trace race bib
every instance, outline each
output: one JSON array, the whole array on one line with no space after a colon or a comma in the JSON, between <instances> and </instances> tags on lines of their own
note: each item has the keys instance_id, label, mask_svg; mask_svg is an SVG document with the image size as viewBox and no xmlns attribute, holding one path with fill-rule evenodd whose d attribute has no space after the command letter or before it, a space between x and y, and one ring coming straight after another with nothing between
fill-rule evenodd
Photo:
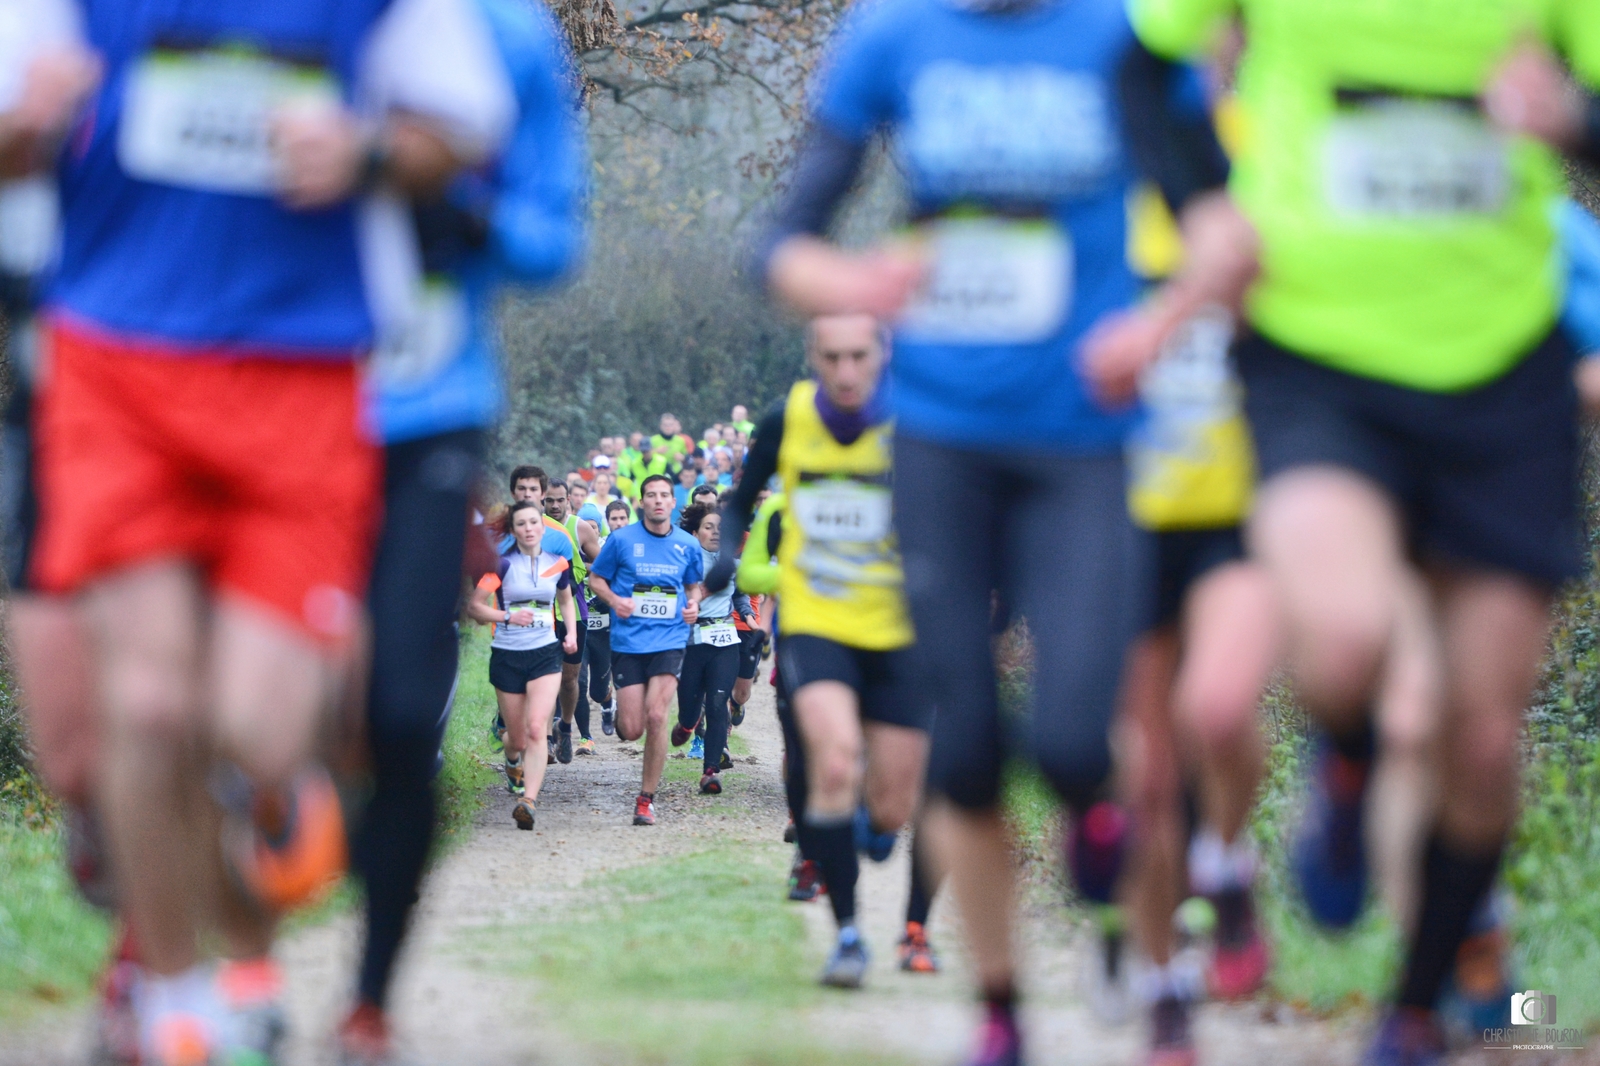
<instances>
[{"instance_id":1,"label":"race bib","mask_svg":"<svg viewBox=\"0 0 1600 1066\"><path fill-rule=\"evenodd\" d=\"M643 620L670 621L678 618L678 597L675 589L664 590L654 587L636 586L633 595L634 608L633 617Z\"/></svg>"},{"instance_id":2,"label":"race bib","mask_svg":"<svg viewBox=\"0 0 1600 1066\"><path fill-rule=\"evenodd\" d=\"M808 539L820 541L877 542L888 537L891 527L891 493L887 487L846 479L821 479L801 484L790 497L789 509Z\"/></svg>"},{"instance_id":3,"label":"race bib","mask_svg":"<svg viewBox=\"0 0 1600 1066\"><path fill-rule=\"evenodd\" d=\"M383 327L373 351L369 372L380 387L400 388L429 382L464 346L468 329L468 306L463 292L447 278L430 276L419 286L412 306Z\"/></svg>"},{"instance_id":4,"label":"race bib","mask_svg":"<svg viewBox=\"0 0 1600 1066\"><path fill-rule=\"evenodd\" d=\"M513 612L526 610L532 612L533 620L528 626L517 626L507 623L508 628L553 629L553 615L552 608L547 605L542 605L535 601L515 603L508 605L507 610Z\"/></svg>"},{"instance_id":5,"label":"race bib","mask_svg":"<svg viewBox=\"0 0 1600 1066\"><path fill-rule=\"evenodd\" d=\"M610 614L590 613L587 620L587 627L588 631L604 630L609 628L610 622Z\"/></svg>"},{"instance_id":6,"label":"race bib","mask_svg":"<svg viewBox=\"0 0 1600 1066\"><path fill-rule=\"evenodd\" d=\"M1512 184L1507 140L1492 129L1471 100L1344 94L1325 140L1325 185L1329 204L1338 214L1373 219L1420 219L1492 214L1502 211L1509 201Z\"/></svg>"},{"instance_id":7,"label":"race bib","mask_svg":"<svg viewBox=\"0 0 1600 1066\"><path fill-rule=\"evenodd\" d=\"M278 187L278 171L270 130L272 118L286 108L339 108L342 104L336 83L326 72L247 52L216 49L189 51L158 49L134 63L128 74L118 140L118 157L124 170L133 178L200 191L262 196L271 195Z\"/></svg>"},{"instance_id":8,"label":"race bib","mask_svg":"<svg viewBox=\"0 0 1600 1066\"><path fill-rule=\"evenodd\" d=\"M709 645L719 648L729 647L739 643L740 639L737 629L730 620L697 627L700 643Z\"/></svg>"},{"instance_id":9,"label":"race bib","mask_svg":"<svg viewBox=\"0 0 1600 1066\"><path fill-rule=\"evenodd\" d=\"M1018 220L983 217L936 220L924 227L930 254L929 276L895 328L903 339L917 343L961 345L1023 345L1043 342L1059 334L1070 312L1074 267L1072 246L1067 233L1050 221L1034 219Z\"/></svg>"}]
</instances>

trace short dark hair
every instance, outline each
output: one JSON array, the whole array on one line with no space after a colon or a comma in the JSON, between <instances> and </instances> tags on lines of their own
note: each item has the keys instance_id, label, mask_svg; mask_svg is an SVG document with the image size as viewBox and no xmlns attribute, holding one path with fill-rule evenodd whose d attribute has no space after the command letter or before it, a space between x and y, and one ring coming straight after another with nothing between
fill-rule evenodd
<instances>
[{"instance_id":1,"label":"short dark hair","mask_svg":"<svg viewBox=\"0 0 1600 1066\"><path fill-rule=\"evenodd\" d=\"M657 473L645 477L640 483L638 488L641 499L648 486L653 482L658 481L665 483L668 487L670 492L673 485L672 479L664 474Z\"/></svg>"},{"instance_id":2,"label":"short dark hair","mask_svg":"<svg viewBox=\"0 0 1600 1066\"><path fill-rule=\"evenodd\" d=\"M514 492L519 481L529 479L538 479L542 493L548 489L548 479L544 470L538 466L523 464L513 469L510 475L508 490Z\"/></svg>"},{"instance_id":3,"label":"short dark hair","mask_svg":"<svg viewBox=\"0 0 1600 1066\"><path fill-rule=\"evenodd\" d=\"M693 487L690 493L691 500L698 496L705 495L710 495L717 498L718 492L715 486L706 483L702 483Z\"/></svg>"},{"instance_id":4,"label":"short dark hair","mask_svg":"<svg viewBox=\"0 0 1600 1066\"><path fill-rule=\"evenodd\" d=\"M565 479L555 478L550 480L543 490L548 494L549 490L560 487L564 492L569 488Z\"/></svg>"},{"instance_id":5,"label":"short dark hair","mask_svg":"<svg viewBox=\"0 0 1600 1066\"><path fill-rule=\"evenodd\" d=\"M691 534L696 534L699 528L707 516L718 513L717 507L701 503L692 505L683 512L680 523L681 528Z\"/></svg>"},{"instance_id":6,"label":"short dark hair","mask_svg":"<svg viewBox=\"0 0 1600 1066\"><path fill-rule=\"evenodd\" d=\"M630 505L625 501L619 498L613 498L607 505L605 510L607 517L613 510L620 509L627 513L630 509Z\"/></svg>"}]
</instances>

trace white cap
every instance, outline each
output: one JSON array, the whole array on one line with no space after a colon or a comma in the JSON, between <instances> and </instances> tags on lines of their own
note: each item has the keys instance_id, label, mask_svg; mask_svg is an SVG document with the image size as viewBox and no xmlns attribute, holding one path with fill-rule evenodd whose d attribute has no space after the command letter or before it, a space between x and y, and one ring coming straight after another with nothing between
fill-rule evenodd
<instances>
[{"instance_id":1,"label":"white cap","mask_svg":"<svg viewBox=\"0 0 1600 1066\"><path fill-rule=\"evenodd\" d=\"M592 464L595 469L608 469L613 465L611 460L608 456L600 455L593 459Z\"/></svg>"}]
</instances>

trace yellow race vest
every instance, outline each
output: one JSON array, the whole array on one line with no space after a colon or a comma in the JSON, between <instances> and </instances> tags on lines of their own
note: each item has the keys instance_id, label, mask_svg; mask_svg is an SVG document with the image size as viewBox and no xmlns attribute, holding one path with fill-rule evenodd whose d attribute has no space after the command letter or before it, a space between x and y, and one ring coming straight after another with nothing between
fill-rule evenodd
<instances>
[{"instance_id":1,"label":"yellow race vest","mask_svg":"<svg viewBox=\"0 0 1600 1066\"><path fill-rule=\"evenodd\" d=\"M816 383L807 381L795 384L788 397L778 465L788 503L785 527L778 558L782 633L817 636L863 650L884 651L908 646L914 637L904 598L904 581L897 541L891 522L891 433L889 425L874 426L848 447L834 439L815 408Z\"/></svg>"}]
</instances>

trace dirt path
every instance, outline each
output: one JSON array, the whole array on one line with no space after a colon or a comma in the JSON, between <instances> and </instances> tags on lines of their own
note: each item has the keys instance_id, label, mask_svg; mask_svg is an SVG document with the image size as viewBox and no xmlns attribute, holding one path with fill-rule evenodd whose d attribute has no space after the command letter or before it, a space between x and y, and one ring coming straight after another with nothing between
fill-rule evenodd
<instances>
[{"instance_id":1,"label":"dirt path","mask_svg":"<svg viewBox=\"0 0 1600 1066\"><path fill-rule=\"evenodd\" d=\"M583 905L581 886L597 875L718 846L770 841L781 832L785 814L779 771L781 744L769 688L761 685L740 735L748 746L721 799L700 798L689 783L669 783L658 797L658 826L649 830L630 825L639 769L638 746L597 737L598 755L550 768L535 833L517 832L510 821L511 798L496 790L468 840L454 850L430 877L393 1001L404 1049L421 1066L624 1063L614 1048L597 1052L547 1007L531 978L507 975L484 931ZM808 1029L842 1052L875 1052L930 1066L961 1061L975 1022L953 910L943 899L935 909L931 931L948 967L936 977L901 975L893 965L908 880L903 845L888 864L863 869L863 925L876 956L866 992L826 996L809 1009ZM1033 1061L1096 1066L1139 1062L1139 1027L1108 1029L1098 1024L1078 993L1082 930L1064 909L1039 899L1026 908L1028 1019ZM1363 1028L1358 1022L1314 1022L1259 1005L1203 1007L1198 1025L1205 1062L1217 1066L1342 1066L1356 1061ZM353 915L295 934L279 949L289 976L293 1033L289 1066L322 1066L333 1062L327 1038L348 1004L359 935ZM40 1020L22 1033L0 1035L0 1066L66 1066L83 1062L82 1011ZM819 966L832 939L826 903L804 906L811 953ZM1517 1066L1542 1061L1530 1053L1514 1055ZM774 883L773 906L796 906L781 901L782 886Z\"/></svg>"}]
</instances>

